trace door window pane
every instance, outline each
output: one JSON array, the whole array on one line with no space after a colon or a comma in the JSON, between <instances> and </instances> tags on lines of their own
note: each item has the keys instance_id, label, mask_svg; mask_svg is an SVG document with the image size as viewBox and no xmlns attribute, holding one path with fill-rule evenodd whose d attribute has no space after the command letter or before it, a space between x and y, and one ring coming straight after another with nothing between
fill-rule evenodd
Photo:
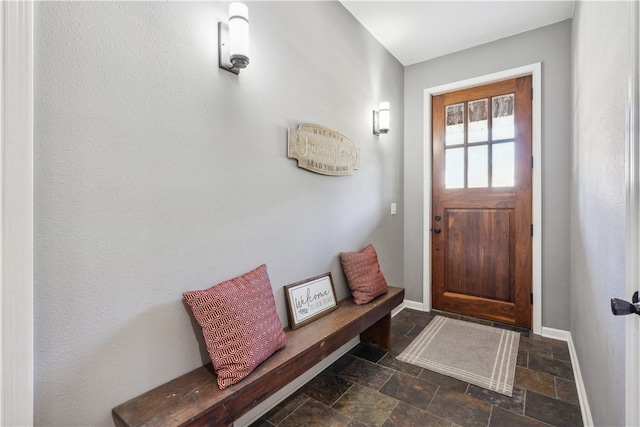
<instances>
[{"instance_id":1,"label":"door window pane","mask_svg":"<svg viewBox=\"0 0 640 427\"><path fill-rule=\"evenodd\" d=\"M447 189L460 188L464 188L464 148L450 148L445 150L445 186Z\"/></svg>"},{"instance_id":2,"label":"door window pane","mask_svg":"<svg viewBox=\"0 0 640 427\"><path fill-rule=\"evenodd\" d=\"M514 154L514 142L509 142L507 143L494 144L492 148L492 167L493 171L492 178L492 187L507 187L514 186L515 161Z\"/></svg>"},{"instance_id":3,"label":"door window pane","mask_svg":"<svg viewBox=\"0 0 640 427\"><path fill-rule=\"evenodd\" d=\"M514 94L510 94L508 95L494 97L492 103L493 116L492 131L492 140L513 139L515 135L514 116Z\"/></svg>"},{"instance_id":4,"label":"door window pane","mask_svg":"<svg viewBox=\"0 0 640 427\"><path fill-rule=\"evenodd\" d=\"M488 141L488 99L481 99L483 100L472 101L468 103L468 142L470 143Z\"/></svg>"},{"instance_id":5,"label":"door window pane","mask_svg":"<svg viewBox=\"0 0 640 427\"><path fill-rule=\"evenodd\" d=\"M488 187L488 145L482 145L478 146L473 146L468 148L468 188L475 188Z\"/></svg>"},{"instance_id":6,"label":"door window pane","mask_svg":"<svg viewBox=\"0 0 640 427\"><path fill-rule=\"evenodd\" d=\"M463 144L464 142L464 103L446 106L446 114L445 145L449 146Z\"/></svg>"}]
</instances>

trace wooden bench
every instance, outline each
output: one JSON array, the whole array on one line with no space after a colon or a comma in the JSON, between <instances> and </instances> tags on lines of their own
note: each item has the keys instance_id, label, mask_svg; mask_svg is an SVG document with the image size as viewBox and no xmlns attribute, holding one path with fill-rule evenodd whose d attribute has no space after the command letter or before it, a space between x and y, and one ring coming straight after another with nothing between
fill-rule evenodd
<instances>
[{"instance_id":1,"label":"wooden bench","mask_svg":"<svg viewBox=\"0 0 640 427\"><path fill-rule=\"evenodd\" d=\"M287 346L273 355L256 368L250 375L238 383L223 390L218 388L211 364L207 364L124 403L114 408L111 413L116 426L229 426L241 416L329 355L337 349L359 334L362 342L373 342L390 351L390 333L391 311L403 301L404 289L390 286L388 293L365 305L356 306L350 298L340 301L338 309L296 330L284 329L288 339Z\"/></svg>"}]
</instances>

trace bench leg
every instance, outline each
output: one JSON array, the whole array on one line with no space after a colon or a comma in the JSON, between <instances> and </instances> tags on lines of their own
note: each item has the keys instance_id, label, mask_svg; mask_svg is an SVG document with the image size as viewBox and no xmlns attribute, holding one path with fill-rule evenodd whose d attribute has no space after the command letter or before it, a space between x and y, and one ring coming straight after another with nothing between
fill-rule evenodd
<instances>
[{"instance_id":1,"label":"bench leg","mask_svg":"<svg viewBox=\"0 0 640 427\"><path fill-rule=\"evenodd\" d=\"M374 342L386 351L390 351L391 347L391 314L389 313L359 335L362 342Z\"/></svg>"}]
</instances>

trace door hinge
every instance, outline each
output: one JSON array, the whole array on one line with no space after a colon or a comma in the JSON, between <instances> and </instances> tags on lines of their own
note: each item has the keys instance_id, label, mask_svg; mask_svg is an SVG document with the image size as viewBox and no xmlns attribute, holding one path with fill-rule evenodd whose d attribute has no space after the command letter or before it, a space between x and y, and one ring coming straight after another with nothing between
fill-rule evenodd
<instances>
[{"instance_id":1,"label":"door hinge","mask_svg":"<svg viewBox=\"0 0 640 427\"><path fill-rule=\"evenodd\" d=\"M532 223L530 226L530 233L532 237L534 234L534 228Z\"/></svg>"},{"instance_id":2,"label":"door hinge","mask_svg":"<svg viewBox=\"0 0 640 427\"><path fill-rule=\"evenodd\" d=\"M534 92L533 88L531 88L531 92L530 96L533 101L534 96Z\"/></svg>"},{"instance_id":3,"label":"door hinge","mask_svg":"<svg viewBox=\"0 0 640 427\"><path fill-rule=\"evenodd\" d=\"M530 163L532 170L534 167L534 158L535 157L531 156Z\"/></svg>"},{"instance_id":4,"label":"door hinge","mask_svg":"<svg viewBox=\"0 0 640 427\"><path fill-rule=\"evenodd\" d=\"M531 293L530 295L530 299L532 306L534 302L533 297L533 293Z\"/></svg>"}]
</instances>

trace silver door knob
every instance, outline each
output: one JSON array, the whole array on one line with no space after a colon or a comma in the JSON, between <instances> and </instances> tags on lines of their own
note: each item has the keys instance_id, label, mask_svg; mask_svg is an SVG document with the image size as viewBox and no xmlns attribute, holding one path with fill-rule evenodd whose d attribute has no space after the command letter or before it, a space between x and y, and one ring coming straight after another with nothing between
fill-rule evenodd
<instances>
[{"instance_id":1,"label":"silver door knob","mask_svg":"<svg viewBox=\"0 0 640 427\"><path fill-rule=\"evenodd\" d=\"M638 292L636 291L632 298L632 302L616 298L611 298L611 310L614 315L626 315L634 313L640 315L640 306Z\"/></svg>"}]
</instances>

